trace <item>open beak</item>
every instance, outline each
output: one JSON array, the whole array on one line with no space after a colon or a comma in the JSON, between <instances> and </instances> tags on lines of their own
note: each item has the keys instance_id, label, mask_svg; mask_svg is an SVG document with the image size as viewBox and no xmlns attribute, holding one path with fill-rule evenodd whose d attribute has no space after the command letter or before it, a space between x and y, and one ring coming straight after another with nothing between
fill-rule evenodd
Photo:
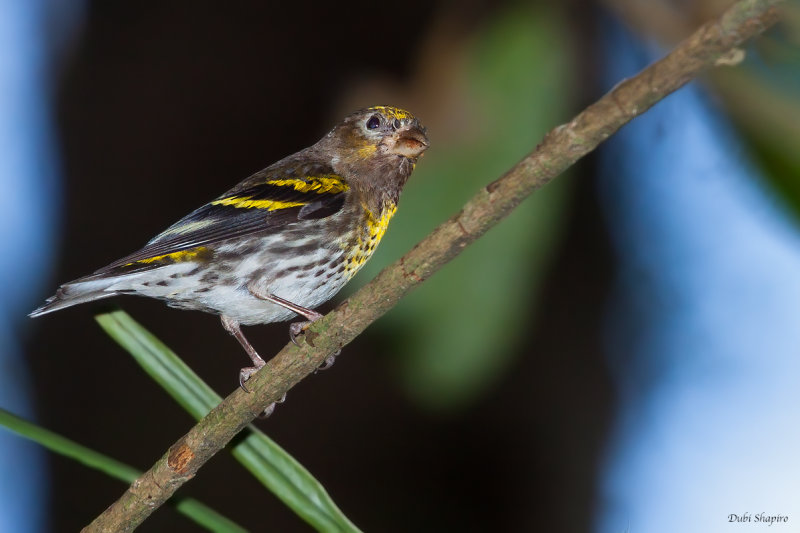
<instances>
[{"instance_id":1,"label":"open beak","mask_svg":"<svg viewBox=\"0 0 800 533\"><path fill-rule=\"evenodd\" d=\"M411 125L397 131L395 135L395 140L394 144L389 150L390 153L406 157L412 159L418 158L429 146L429 141L423 129L416 125Z\"/></svg>"}]
</instances>

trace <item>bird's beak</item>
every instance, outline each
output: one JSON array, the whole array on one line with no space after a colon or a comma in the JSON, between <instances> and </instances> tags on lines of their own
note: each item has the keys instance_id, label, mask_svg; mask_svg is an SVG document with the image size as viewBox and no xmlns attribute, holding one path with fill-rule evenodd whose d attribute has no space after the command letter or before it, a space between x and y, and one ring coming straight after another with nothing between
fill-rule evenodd
<instances>
[{"instance_id":1,"label":"bird's beak","mask_svg":"<svg viewBox=\"0 0 800 533\"><path fill-rule=\"evenodd\" d=\"M417 158L429 147L429 141L423 129L416 125L410 125L398 130L395 135L395 143L389 148L389 153L413 159Z\"/></svg>"}]
</instances>

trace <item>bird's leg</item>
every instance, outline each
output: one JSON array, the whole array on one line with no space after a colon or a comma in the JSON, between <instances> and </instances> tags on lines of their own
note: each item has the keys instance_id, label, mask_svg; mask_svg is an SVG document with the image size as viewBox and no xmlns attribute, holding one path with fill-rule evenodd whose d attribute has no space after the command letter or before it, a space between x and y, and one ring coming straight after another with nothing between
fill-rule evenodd
<instances>
[{"instance_id":1,"label":"bird's leg","mask_svg":"<svg viewBox=\"0 0 800 533\"><path fill-rule=\"evenodd\" d=\"M311 309L306 308L279 297L270 293L264 293L252 284L248 284L248 289L252 295L259 299L267 301L279 305L296 313L308 319L308 321L290 323L290 338L293 343L299 346L296 337L311 325L310 324L323 316L323 315Z\"/></svg>"},{"instance_id":2,"label":"bird's leg","mask_svg":"<svg viewBox=\"0 0 800 533\"><path fill-rule=\"evenodd\" d=\"M254 373L266 364L246 338L241 331L239 323L229 317L222 315L221 320L224 329L236 338L252 360L254 366L240 369L240 387L246 392L250 392L244 384L250 377ZM261 413L260 418L267 418L274 412L276 405L285 401L286 397L285 392L280 399L272 403Z\"/></svg>"},{"instance_id":3,"label":"bird's leg","mask_svg":"<svg viewBox=\"0 0 800 533\"><path fill-rule=\"evenodd\" d=\"M246 392L250 392L244 384L252 375L266 364L243 334L240 328L240 324L236 321L229 317L222 315L221 320L222 325L227 332L234 336L254 363L252 367L245 367L240 370L240 387Z\"/></svg>"},{"instance_id":4,"label":"bird's leg","mask_svg":"<svg viewBox=\"0 0 800 533\"><path fill-rule=\"evenodd\" d=\"M271 293L265 293L261 291L251 283L247 287L250 293L257 298L279 305L292 311L308 319L308 321L298 322L291 323L289 328L290 332L290 339L294 344L299 346L296 337L310 326L315 321L323 317L323 315L311 309L306 308L279 297ZM337 350L336 352L328 356L318 370L326 370L332 366L341 350Z\"/></svg>"}]
</instances>

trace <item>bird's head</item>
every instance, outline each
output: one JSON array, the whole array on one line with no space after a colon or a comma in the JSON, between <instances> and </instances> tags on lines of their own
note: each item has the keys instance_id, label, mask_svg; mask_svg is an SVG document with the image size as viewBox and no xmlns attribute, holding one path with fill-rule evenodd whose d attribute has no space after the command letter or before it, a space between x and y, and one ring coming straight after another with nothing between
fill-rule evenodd
<instances>
[{"instance_id":1,"label":"bird's head","mask_svg":"<svg viewBox=\"0 0 800 533\"><path fill-rule=\"evenodd\" d=\"M318 146L330 155L333 168L340 174L359 185L372 189L383 189L395 201L415 165L417 160L430 145L424 128L416 117L407 111L392 106L375 106L355 112L347 117L319 142Z\"/></svg>"},{"instance_id":2,"label":"bird's head","mask_svg":"<svg viewBox=\"0 0 800 533\"><path fill-rule=\"evenodd\" d=\"M336 140L339 147L347 156L357 159L367 159L373 157L402 157L415 161L428 147L429 143L425 129L419 122L417 118L407 111L392 106L376 106L354 112L327 135Z\"/></svg>"},{"instance_id":3,"label":"bird's head","mask_svg":"<svg viewBox=\"0 0 800 533\"><path fill-rule=\"evenodd\" d=\"M368 156L374 149L376 155L384 154L388 156L404 157L415 161L428 147L429 143L425 129L411 113L395 107L385 106L376 106L355 113L346 119L342 125L362 144L361 153Z\"/></svg>"}]
</instances>

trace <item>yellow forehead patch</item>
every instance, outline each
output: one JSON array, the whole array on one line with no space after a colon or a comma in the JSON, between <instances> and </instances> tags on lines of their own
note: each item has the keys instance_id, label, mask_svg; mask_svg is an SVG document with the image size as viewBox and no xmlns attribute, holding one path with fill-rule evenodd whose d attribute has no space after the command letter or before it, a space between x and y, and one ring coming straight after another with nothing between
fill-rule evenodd
<instances>
[{"instance_id":1,"label":"yellow forehead patch","mask_svg":"<svg viewBox=\"0 0 800 533\"><path fill-rule=\"evenodd\" d=\"M377 111L381 113L385 116L390 119L398 119L400 120L409 119L413 120L415 117L410 113L402 109L390 106L375 106L368 109L371 111Z\"/></svg>"}]
</instances>

